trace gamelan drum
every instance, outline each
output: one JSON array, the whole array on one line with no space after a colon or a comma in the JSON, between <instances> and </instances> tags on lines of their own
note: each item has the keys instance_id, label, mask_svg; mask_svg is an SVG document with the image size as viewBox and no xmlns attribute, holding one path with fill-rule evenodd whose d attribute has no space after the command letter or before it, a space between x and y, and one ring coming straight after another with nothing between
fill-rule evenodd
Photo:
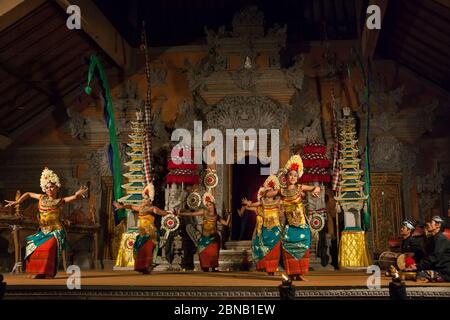
<instances>
[{"instance_id":1,"label":"gamelan drum","mask_svg":"<svg viewBox=\"0 0 450 320\"><path fill-rule=\"evenodd\" d=\"M386 252L381 253L379 257L379 264L381 269L385 270L389 270L389 267L392 265L397 268L397 258L402 254L400 253L393 252L389 251L384 251Z\"/></svg>"},{"instance_id":2,"label":"gamelan drum","mask_svg":"<svg viewBox=\"0 0 450 320\"><path fill-rule=\"evenodd\" d=\"M407 255L405 254L400 254L397 258L397 265L399 270L402 271L400 270L405 270L406 268L406 261Z\"/></svg>"}]
</instances>

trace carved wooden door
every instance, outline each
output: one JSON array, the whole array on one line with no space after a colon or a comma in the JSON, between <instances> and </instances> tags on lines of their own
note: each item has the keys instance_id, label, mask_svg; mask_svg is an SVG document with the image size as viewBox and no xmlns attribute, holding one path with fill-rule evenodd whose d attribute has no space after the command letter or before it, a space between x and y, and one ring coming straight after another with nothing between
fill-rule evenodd
<instances>
[{"instance_id":1,"label":"carved wooden door","mask_svg":"<svg viewBox=\"0 0 450 320\"><path fill-rule=\"evenodd\" d=\"M399 237L399 230L403 218L402 209L401 186L401 174L397 173L371 173L371 214L373 249L374 254L377 255L384 251L389 250L388 239Z\"/></svg>"}]
</instances>

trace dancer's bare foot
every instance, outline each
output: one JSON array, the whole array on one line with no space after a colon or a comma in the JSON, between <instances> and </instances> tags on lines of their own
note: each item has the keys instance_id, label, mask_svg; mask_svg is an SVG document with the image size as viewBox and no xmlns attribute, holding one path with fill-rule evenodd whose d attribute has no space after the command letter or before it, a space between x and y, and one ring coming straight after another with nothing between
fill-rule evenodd
<instances>
[{"instance_id":1,"label":"dancer's bare foot","mask_svg":"<svg viewBox=\"0 0 450 320\"><path fill-rule=\"evenodd\" d=\"M299 281L306 281L304 282L309 281L302 275L296 275L292 277L294 279L292 280Z\"/></svg>"},{"instance_id":2,"label":"dancer's bare foot","mask_svg":"<svg viewBox=\"0 0 450 320\"><path fill-rule=\"evenodd\" d=\"M298 279L301 281L306 281L304 282L310 281L302 275L298 275Z\"/></svg>"},{"instance_id":3,"label":"dancer's bare foot","mask_svg":"<svg viewBox=\"0 0 450 320\"><path fill-rule=\"evenodd\" d=\"M45 279L45 274L37 274L35 275L34 276L33 274L32 279Z\"/></svg>"}]
</instances>

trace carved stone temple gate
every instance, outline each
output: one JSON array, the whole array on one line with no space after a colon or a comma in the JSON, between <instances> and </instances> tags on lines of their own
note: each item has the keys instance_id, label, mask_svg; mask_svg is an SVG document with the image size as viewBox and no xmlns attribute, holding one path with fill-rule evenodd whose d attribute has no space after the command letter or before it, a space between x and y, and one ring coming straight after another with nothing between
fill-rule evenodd
<instances>
[{"instance_id":1,"label":"carved stone temple gate","mask_svg":"<svg viewBox=\"0 0 450 320\"><path fill-rule=\"evenodd\" d=\"M286 45L286 27L275 26L266 32L263 24L264 16L256 7L250 7L236 14L233 19L233 31L228 31L222 26L217 32L206 29L209 54L195 66L185 61L190 88L197 110L201 110L206 119L203 129L212 128L219 129L225 135L226 129L255 129L257 133L259 129L279 129L280 165L289 156L288 121L291 114L296 112L290 104L294 95L302 90L304 75L302 68L303 59L297 59L296 63L288 69L281 68L279 51ZM212 165L219 177L219 183L215 190L215 194L218 213L231 209L231 165ZM242 248L250 249L250 241L239 243L228 243L227 248L233 248L220 253L227 261L221 261L221 265L236 265L242 258ZM185 123L177 123L187 128L192 127L192 117L185 116Z\"/></svg>"}]
</instances>

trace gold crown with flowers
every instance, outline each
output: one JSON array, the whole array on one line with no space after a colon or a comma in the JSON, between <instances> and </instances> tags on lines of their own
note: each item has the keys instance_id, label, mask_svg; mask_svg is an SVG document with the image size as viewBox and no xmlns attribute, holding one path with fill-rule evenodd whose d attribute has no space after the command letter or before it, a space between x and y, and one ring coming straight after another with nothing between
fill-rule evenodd
<instances>
[{"instance_id":1,"label":"gold crown with flowers","mask_svg":"<svg viewBox=\"0 0 450 320\"><path fill-rule=\"evenodd\" d=\"M57 186L59 189L61 186L61 184L58 176L51 170L46 167L45 167L41 174L40 181L40 186L43 192L45 192L48 185L49 184L53 184Z\"/></svg>"}]
</instances>

